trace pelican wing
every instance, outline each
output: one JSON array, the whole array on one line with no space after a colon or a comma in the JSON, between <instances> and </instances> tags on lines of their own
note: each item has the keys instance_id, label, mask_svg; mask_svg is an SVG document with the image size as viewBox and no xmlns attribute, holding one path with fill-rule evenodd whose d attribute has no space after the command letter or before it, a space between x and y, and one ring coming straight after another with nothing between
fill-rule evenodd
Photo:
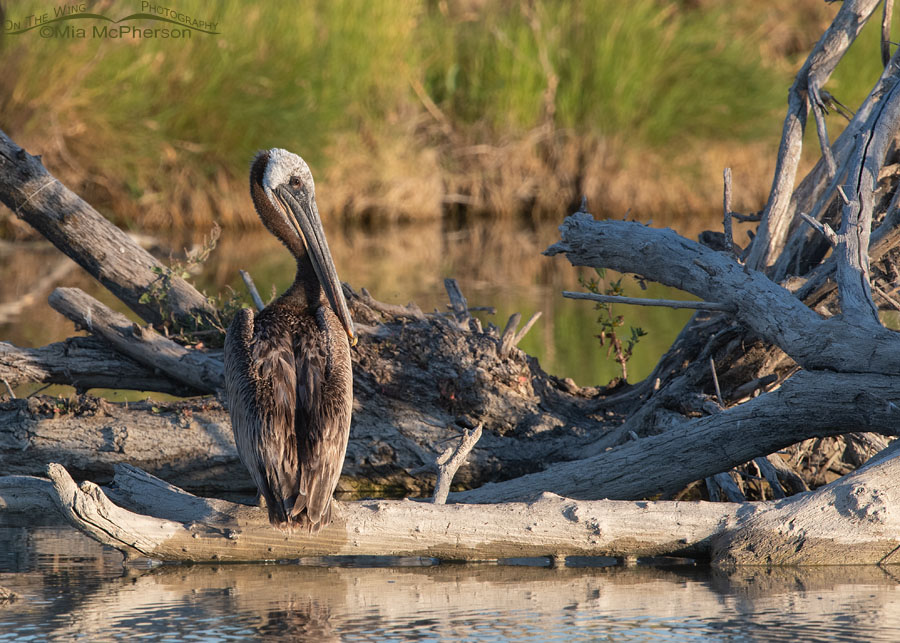
<instances>
[{"instance_id":1,"label":"pelican wing","mask_svg":"<svg viewBox=\"0 0 900 643\"><path fill-rule=\"evenodd\" d=\"M293 504L298 482L298 468L296 438L293 428L296 399L295 367L290 335L278 324L260 324L255 329L252 310L241 309L228 329L225 352L226 390L238 454L266 500L270 520L274 523L287 523L287 512Z\"/></svg>"},{"instance_id":2,"label":"pelican wing","mask_svg":"<svg viewBox=\"0 0 900 643\"><path fill-rule=\"evenodd\" d=\"M320 307L314 320L308 317L300 332L295 335L294 350L296 369L297 397L295 424L300 469L299 494L291 512L292 518L313 527L330 522L332 496L340 475L348 439L352 398L352 380L348 345L337 318L329 308Z\"/></svg>"}]
</instances>

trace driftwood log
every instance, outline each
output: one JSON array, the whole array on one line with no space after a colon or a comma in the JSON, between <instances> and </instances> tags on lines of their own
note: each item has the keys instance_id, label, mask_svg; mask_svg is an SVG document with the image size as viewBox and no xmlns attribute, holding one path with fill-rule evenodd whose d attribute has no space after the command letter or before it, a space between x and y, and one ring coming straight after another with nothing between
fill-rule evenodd
<instances>
[{"instance_id":1,"label":"driftwood log","mask_svg":"<svg viewBox=\"0 0 900 643\"><path fill-rule=\"evenodd\" d=\"M179 276L173 274L161 263L43 168L39 156L32 156L12 141L4 132L0 132L0 200L17 216L31 225L106 287L132 310L149 323L158 323L164 321L159 309L151 303L141 301L141 297L151 285L160 281L162 275L166 275L169 282L169 311L184 324L194 326L216 319L218 315L207 299Z\"/></svg>"},{"instance_id":2,"label":"driftwood log","mask_svg":"<svg viewBox=\"0 0 900 643\"><path fill-rule=\"evenodd\" d=\"M76 528L129 556L171 561L219 562L292 559L321 556L413 556L466 561L522 557L613 556L620 557L674 555L710 559L718 565L894 564L900 545L900 457L885 457L819 490L777 501L750 503L578 501L547 493L529 503L461 504L446 505L402 500L372 500L341 503L338 517L317 535L282 532L271 527L263 509L219 500L199 498L132 467L119 465L113 486L105 490L88 481L78 486L61 465L49 465L49 479L11 476L0 478L0 506L9 511L60 511Z\"/></svg>"},{"instance_id":3,"label":"driftwood log","mask_svg":"<svg viewBox=\"0 0 900 643\"><path fill-rule=\"evenodd\" d=\"M450 494L448 507L378 501L346 506L347 515L320 539L285 539L252 527L255 511L198 499L174 488L167 491L212 523L129 504L117 486L113 498L140 515L123 514L94 485L78 490L60 467L53 468L54 492L76 523L82 507L107 521L103 528L80 526L101 539L121 528L126 546L147 555L176 559L267 557L252 543L264 543L274 557L355 551L470 558L549 550L548 555L706 552L720 563L896 562L891 459L849 474L898 432L900 408L900 334L884 326L881 309L900 310L900 145L900 52L891 57L872 91L832 145L823 115L831 98L823 86L878 4L873 0L847 0L803 66L791 90L772 190L759 217L732 212L730 172L725 171L724 233L706 232L701 243L630 221L595 221L585 207L566 219L547 255L563 255L574 265L617 270L685 290L714 305L696 313L646 381L611 389L583 388L543 373L536 361L515 348L536 317L519 330L520 316L512 316L502 333L471 318L465 298L453 281L446 283L452 312L425 314L415 306L383 305L367 292L346 291L363 340L354 351L355 408L343 488L430 494L432 481L418 473L466 429L481 425L484 433L455 479L466 491ZM0 137L0 200L88 269L150 326L131 324L73 290L57 289L50 303L93 335L36 350L0 344L0 380L66 382L83 391L110 381L110 364L121 363L120 387L213 395L221 386L221 363L215 350L191 348L165 337L163 322L177 319L184 333L204 324L221 329L222 317L191 287L124 241L97 213L53 178L40 163L4 135ZM61 462L78 475L104 481L116 463L133 462L191 489L247 490L247 477L238 472L224 412L209 396L183 405L112 405L83 398L69 402L10 400L0 407L0 466L6 472L37 473L49 462ZM796 183L805 124L812 110L823 158L803 181ZM771 503L659 504L625 500L678 497L781 498ZM731 219L761 222L747 249L737 249ZM455 522L478 525L471 549L451 528ZM146 305L163 277L168 295ZM162 437L170 451L153 461ZM460 503L529 503L463 507ZM822 488L831 472L845 477ZM151 531L125 529L131 520ZM795 495L806 486L821 488L807 495ZM186 543L203 540L199 554Z\"/></svg>"}]
</instances>

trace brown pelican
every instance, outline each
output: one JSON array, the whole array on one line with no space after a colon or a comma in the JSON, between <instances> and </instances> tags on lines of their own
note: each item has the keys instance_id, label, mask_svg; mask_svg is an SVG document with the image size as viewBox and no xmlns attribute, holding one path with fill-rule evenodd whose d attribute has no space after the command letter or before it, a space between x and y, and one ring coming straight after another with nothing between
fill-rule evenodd
<instances>
[{"instance_id":1,"label":"brown pelican","mask_svg":"<svg viewBox=\"0 0 900 643\"><path fill-rule=\"evenodd\" d=\"M260 152L252 164L250 175L251 198L264 225L297 258L296 278L288 290L254 317L250 309L240 309L227 331L225 346L226 393L238 453L266 502L270 523L285 529L297 525L314 532L331 521L332 495L337 484L346 451L352 407L352 378L350 346L356 343L353 324L319 218L311 172L302 158L281 148Z\"/></svg>"}]
</instances>

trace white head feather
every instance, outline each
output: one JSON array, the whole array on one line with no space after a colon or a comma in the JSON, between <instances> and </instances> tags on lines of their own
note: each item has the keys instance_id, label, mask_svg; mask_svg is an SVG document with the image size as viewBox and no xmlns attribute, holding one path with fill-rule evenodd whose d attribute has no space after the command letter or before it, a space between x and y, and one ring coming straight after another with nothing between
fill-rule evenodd
<instances>
[{"instance_id":1,"label":"white head feather","mask_svg":"<svg viewBox=\"0 0 900 643\"><path fill-rule=\"evenodd\" d=\"M280 148L274 148L268 151L269 159L263 176L263 186L268 192L287 183L293 175L299 177L311 195L314 191L314 181L310 170L307 164L300 156Z\"/></svg>"}]
</instances>

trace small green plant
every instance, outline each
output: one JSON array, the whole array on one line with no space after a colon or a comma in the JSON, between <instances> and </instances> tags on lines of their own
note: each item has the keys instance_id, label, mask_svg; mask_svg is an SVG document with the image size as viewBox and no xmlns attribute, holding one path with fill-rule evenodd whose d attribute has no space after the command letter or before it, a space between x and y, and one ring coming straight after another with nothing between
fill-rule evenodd
<instances>
[{"instance_id":1,"label":"small green plant","mask_svg":"<svg viewBox=\"0 0 900 643\"><path fill-rule=\"evenodd\" d=\"M597 321L601 328L600 333L596 336L599 340L601 346L607 346L607 356L613 356L616 362L620 365L622 372L622 380L627 380L627 363L631 357L634 349L641 337L648 335L641 327L629 326L630 336L623 341L619 331L625 324L624 315L614 315L612 308L613 304L608 302L599 302L595 304L595 309L600 312ZM615 296L623 296L622 277L615 281L607 282L606 269L596 269L597 276L589 279L579 276L579 283L591 293Z\"/></svg>"},{"instance_id":2,"label":"small green plant","mask_svg":"<svg viewBox=\"0 0 900 643\"><path fill-rule=\"evenodd\" d=\"M242 305L240 296L228 287L226 293L206 298L216 311L215 318L204 323L198 316L190 328L177 321L170 311L167 301L171 290L172 278L176 276L186 280L207 260L217 244L222 230L215 223L209 234L198 248L187 252L184 260L171 260L169 268L153 267L152 271L159 276L140 297L139 303L153 305L165 320L161 329L166 335L187 345L218 347L223 344L226 330L232 319Z\"/></svg>"}]
</instances>

